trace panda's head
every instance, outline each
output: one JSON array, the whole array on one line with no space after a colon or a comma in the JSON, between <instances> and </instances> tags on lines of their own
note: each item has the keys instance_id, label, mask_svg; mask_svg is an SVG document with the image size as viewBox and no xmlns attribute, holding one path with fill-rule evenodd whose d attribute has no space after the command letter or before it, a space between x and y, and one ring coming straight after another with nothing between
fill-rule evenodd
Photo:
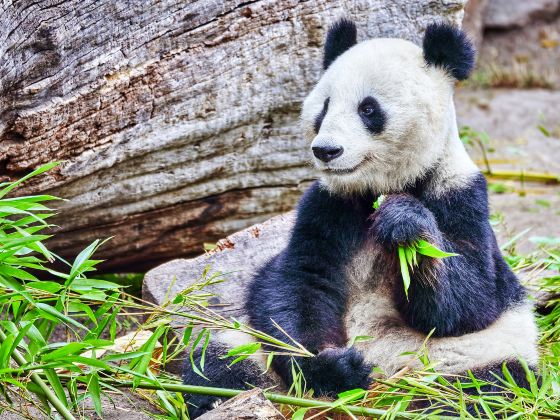
<instances>
[{"instance_id":1,"label":"panda's head","mask_svg":"<svg viewBox=\"0 0 560 420\"><path fill-rule=\"evenodd\" d=\"M321 173L322 182L331 190L339 192L373 191L380 193L398 192L410 185L436 167L443 159L451 142L458 141L452 94L455 80L466 79L474 66L474 50L464 33L452 26L438 23L427 27L422 48L406 40L381 38L356 43L356 26L351 22L343 19L331 27L328 32L324 54L324 75L303 103L302 118L305 134L310 142L315 166Z\"/></svg>"}]
</instances>

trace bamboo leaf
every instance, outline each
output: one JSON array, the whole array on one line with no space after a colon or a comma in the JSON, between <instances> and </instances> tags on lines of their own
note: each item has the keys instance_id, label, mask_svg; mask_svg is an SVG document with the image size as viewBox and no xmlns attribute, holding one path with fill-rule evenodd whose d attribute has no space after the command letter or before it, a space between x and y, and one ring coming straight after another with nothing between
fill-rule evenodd
<instances>
[{"instance_id":1,"label":"bamboo leaf","mask_svg":"<svg viewBox=\"0 0 560 420\"><path fill-rule=\"evenodd\" d=\"M166 329L166 326L161 326L156 329L148 340L143 344L139 350L147 353L143 356L136 362L135 361L131 362L130 367L133 371L141 375L144 375L149 366L149 364L153 356L153 352L160 336L163 334ZM134 387L136 387L140 383L141 379L138 375L133 379Z\"/></svg>"},{"instance_id":2,"label":"bamboo leaf","mask_svg":"<svg viewBox=\"0 0 560 420\"><path fill-rule=\"evenodd\" d=\"M99 243L99 240L96 240L79 253L74 262L71 269L70 274L70 278L72 278L79 274L80 270L81 270L83 265L88 261L95 251Z\"/></svg>"},{"instance_id":3,"label":"bamboo leaf","mask_svg":"<svg viewBox=\"0 0 560 420\"><path fill-rule=\"evenodd\" d=\"M183 336L182 341L184 345L188 345L190 341L190 339L192 335L194 325L193 322L190 322L188 326L187 328L186 326Z\"/></svg>"},{"instance_id":4,"label":"bamboo leaf","mask_svg":"<svg viewBox=\"0 0 560 420\"><path fill-rule=\"evenodd\" d=\"M338 399L332 403L334 405L342 405L363 398L367 394L366 390L359 388L355 388L357 389L352 389L338 394Z\"/></svg>"},{"instance_id":5,"label":"bamboo leaf","mask_svg":"<svg viewBox=\"0 0 560 420\"><path fill-rule=\"evenodd\" d=\"M13 344L15 340L15 336L12 334L8 334L2 343L0 347L0 368L4 368L8 367L8 363L10 359L11 355L10 349L11 349Z\"/></svg>"},{"instance_id":6,"label":"bamboo leaf","mask_svg":"<svg viewBox=\"0 0 560 420\"><path fill-rule=\"evenodd\" d=\"M90 357L78 356L74 355L70 357L62 357L57 360L64 362L70 363L72 364L77 363L96 368L105 370L110 371L112 370L111 366L101 360Z\"/></svg>"},{"instance_id":7,"label":"bamboo leaf","mask_svg":"<svg viewBox=\"0 0 560 420\"><path fill-rule=\"evenodd\" d=\"M95 411L100 418L103 418L102 412L101 397L101 392L99 382L99 378L97 372L92 372L89 376L88 384L87 387L89 392L91 396Z\"/></svg>"},{"instance_id":8,"label":"bamboo leaf","mask_svg":"<svg viewBox=\"0 0 560 420\"><path fill-rule=\"evenodd\" d=\"M43 291L54 294L60 290L62 286L58 283L50 281L34 281L26 284L27 287L30 288Z\"/></svg>"},{"instance_id":9,"label":"bamboo leaf","mask_svg":"<svg viewBox=\"0 0 560 420\"><path fill-rule=\"evenodd\" d=\"M57 398L68 408L68 403L64 389L57 374L54 369L50 368L44 368L43 371L51 387L55 393Z\"/></svg>"},{"instance_id":10,"label":"bamboo leaf","mask_svg":"<svg viewBox=\"0 0 560 420\"><path fill-rule=\"evenodd\" d=\"M378 209L382 203L385 199L385 196L383 195L381 195L374 201L373 206L374 209Z\"/></svg>"},{"instance_id":11,"label":"bamboo leaf","mask_svg":"<svg viewBox=\"0 0 560 420\"><path fill-rule=\"evenodd\" d=\"M266 370L267 372L270 368L273 361L274 356L275 354L274 352L270 352L267 358L266 365Z\"/></svg>"},{"instance_id":12,"label":"bamboo leaf","mask_svg":"<svg viewBox=\"0 0 560 420\"><path fill-rule=\"evenodd\" d=\"M225 357L232 357L237 356L241 354L245 354L249 355L253 354L261 348L261 343L257 342L253 342L255 343L250 343L238 346L228 351Z\"/></svg>"},{"instance_id":13,"label":"bamboo leaf","mask_svg":"<svg viewBox=\"0 0 560 420\"><path fill-rule=\"evenodd\" d=\"M91 291L96 289L107 290L113 290L118 289L123 287L116 283L111 282L103 280L93 279L88 279L78 278L73 280L69 287L71 290L80 291Z\"/></svg>"},{"instance_id":14,"label":"bamboo leaf","mask_svg":"<svg viewBox=\"0 0 560 420\"><path fill-rule=\"evenodd\" d=\"M416 250L414 245L409 245L411 246L404 246L405 258L406 256L407 263L411 270L413 270L415 266L414 262L416 253Z\"/></svg>"},{"instance_id":15,"label":"bamboo leaf","mask_svg":"<svg viewBox=\"0 0 560 420\"><path fill-rule=\"evenodd\" d=\"M410 284L410 274L408 268L407 261L404 249L401 245L398 248L398 254L400 265L401 274L403 282L406 299L408 300L408 291Z\"/></svg>"},{"instance_id":16,"label":"bamboo leaf","mask_svg":"<svg viewBox=\"0 0 560 420\"><path fill-rule=\"evenodd\" d=\"M78 354L82 352L82 351L90 346L89 344L81 342L71 342L53 351L46 354L41 359L46 362L59 359L59 358L74 354Z\"/></svg>"},{"instance_id":17,"label":"bamboo leaf","mask_svg":"<svg viewBox=\"0 0 560 420\"><path fill-rule=\"evenodd\" d=\"M207 330L205 336L205 340L202 348L200 362L200 367L202 371L204 371L205 361L206 350L209 343L210 337L210 332L211 331Z\"/></svg>"},{"instance_id":18,"label":"bamboo leaf","mask_svg":"<svg viewBox=\"0 0 560 420\"><path fill-rule=\"evenodd\" d=\"M445 258L453 256L457 256L460 254L445 252L438 248L434 245L424 240L419 240L416 247L417 248L417 252L423 255L433 258Z\"/></svg>"},{"instance_id":19,"label":"bamboo leaf","mask_svg":"<svg viewBox=\"0 0 560 420\"><path fill-rule=\"evenodd\" d=\"M295 411L292 415L291 419L294 420L303 420L305 415L311 408L309 407L301 407Z\"/></svg>"},{"instance_id":20,"label":"bamboo leaf","mask_svg":"<svg viewBox=\"0 0 560 420\"><path fill-rule=\"evenodd\" d=\"M206 330L204 328L198 335L193 344L189 353L189 358L191 366L194 372L198 375L202 377L207 380L209 380L196 365L195 361L194 360L194 353L198 345L202 339L205 334Z\"/></svg>"},{"instance_id":21,"label":"bamboo leaf","mask_svg":"<svg viewBox=\"0 0 560 420\"><path fill-rule=\"evenodd\" d=\"M63 314L57 310L53 307L45 303L37 302L35 305L37 309L45 315L49 315L68 324L72 325L84 330L89 331L86 327L77 321Z\"/></svg>"}]
</instances>

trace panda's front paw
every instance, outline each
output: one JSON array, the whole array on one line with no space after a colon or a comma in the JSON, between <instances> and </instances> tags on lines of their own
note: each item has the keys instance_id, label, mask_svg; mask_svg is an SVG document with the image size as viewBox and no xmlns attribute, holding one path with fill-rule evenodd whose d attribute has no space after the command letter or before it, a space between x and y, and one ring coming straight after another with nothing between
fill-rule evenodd
<instances>
[{"instance_id":1,"label":"panda's front paw","mask_svg":"<svg viewBox=\"0 0 560 420\"><path fill-rule=\"evenodd\" d=\"M316 394L324 396L335 397L339 393L343 391L358 388L367 389L371 383L370 374L373 367L365 362L361 353L354 348L329 348L320 352L313 358L305 359L302 368L308 388L312 388Z\"/></svg>"},{"instance_id":2,"label":"panda's front paw","mask_svg":"<svg viewBox=\"0 0 560 420\"><path fill-rule=\"evenodd\" d=\"M437 224L432 213L416 198L408 194L397 194L395 195L389 195L372 215L372 222L370 228L370 234L374 241L388 248L393 248L399 245L403 245L410 244L420 239L432 240L437 239Z\"/></svg>"}]
</instances>

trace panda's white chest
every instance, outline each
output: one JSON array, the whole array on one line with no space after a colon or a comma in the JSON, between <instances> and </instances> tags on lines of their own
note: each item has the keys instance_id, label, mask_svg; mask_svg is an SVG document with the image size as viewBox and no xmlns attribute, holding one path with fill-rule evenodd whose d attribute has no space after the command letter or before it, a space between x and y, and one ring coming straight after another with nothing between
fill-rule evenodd
<instances>
[{"instance_id":1,"label":"panda's white chest","mask_svg":"<svg viewBox=\"0 0 560 420\"><path fill-rule=\"evenodd\" d=\"M346 268L346 279L349 289L345 325L348 340L364 353L366 359L382 369L388 374L393 374L411 361L411 355L399 356L400 353L418 349L421 345L424 338L422 334L415 331L408 327L400 315L393 300L391 291L394 282L399 280L387 260L387 255L377 248L372 246L365 246L356 253Z\"/></svg>"},{"instance_id":2,"label":"panda's white chest","mask_svg":"<svg viewBox=\"0 0 560 420\"><path fill-rule=\"evenodd\" d=\"M346 280L348 287L348 297L345 324L348 337L351 342L357 336L377 334L384 329L383 325L388 324L392 325L396 323L404 324L396 308L391 294L391 290L395 274L386 260L387 256L376 247L366 245L355 254L346 268Z\"/></svg>"}]
</instances>

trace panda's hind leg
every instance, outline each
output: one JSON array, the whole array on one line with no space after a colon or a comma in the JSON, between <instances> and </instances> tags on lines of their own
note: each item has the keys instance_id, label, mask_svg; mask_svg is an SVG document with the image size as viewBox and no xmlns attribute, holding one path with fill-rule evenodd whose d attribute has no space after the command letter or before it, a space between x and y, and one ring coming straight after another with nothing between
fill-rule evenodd
<instances>
[{"instance_id":1,"label":"panda's hind leg","mask_svg":"<svg viewBox=\"0 0 560 420\"><path fill-rule=\"evenodd\" d=\"M491 395L496 395L501 394L506 397L513 396L512 391L508 389L507 383L511 382L509 381L508 376L514 381L516 386L521 388L530 389L530 384L529 375L534 375L538 385L540 385L540 380L537 367L532 366L528 366L529 373L519 360L511 360L504 362L495 364L488 367L479 369L472 371L472 375L483 384L478 388L473 386L468 388L462 388L465 393L472 396L484 394ZM479 404L469 404L467 407L468 412L473 415L477 415L485 412ZM472 381L468 379L462 382L469 385ZM507 375L503 372L507 371Z\"/></svg>"},{"instance_id":2,"label":"panda's hind leg","mask_svg":"<svg viewBox=\"0 0 560 420\"><path fill-rule=\"evenodd\" d=\"M184 384L189 385L222 388L247 390L253 387L268 388L278 385L272 376L264 372L264 366L252 357L231 365L232 359L224 357L232 346L218 340L212 340L204 352L204 368L202 372L206 379L194 371L190 357L187 357L184 365L182 378ZM196 418L215 407L228 398L197 394L185 394L184 398L188 405L190 419ZM202 355L202 348L200 345L193 353L193 362L199 368Z\"/></svg>"},{"instance_id":3,"label":"panda's hind leg","mask_svg":"<svg viewBox=\"0 0 560 420\"><path fill-rule=\"evenodd\" d=\"M461 384L461 389L466 397L470 396L473 397L484 394L489 395L501 395L505 397L512 396L512 393L504 382L509 382L504 373L504 365L509 375L518 387L529 389L530 385L528 378L528 373L520 362L516 360L511 360L503 363L497 363L487 367L470 371L476 380L478 385L475 385L468 371L458 376ZM445 405L428 399L419 404L414 404L415 408L426 409L431 412L437 410L439 415L456 416L458 413L455 407ZM485 412L482 406L471 399L466 404L466 409L469 414L475 417L486 416ZM538 384L540 384L537 368L529 366L529 370L534 374Z\"/></svg>"},{"instance_id":4,"label":"panda's hind leg","mask_svg":"<svg viewBox=\"0 0 560 420\"><path fill-rule=\"evenodd\" d=\"M530 383L527 376L528 374L519 360L513 360L502 363L497 363L489 367L483 369L479 369L472 372L474 377L489 384L481 386L481 392L497 392L504 391L505 385L500 380L508 381L504 374L504 367L515 382L516 385L523 388L529 389ZM537 369L529 365L528 369L536 375L534 376L538 379Z\"/></svg>"}]
</instances>

